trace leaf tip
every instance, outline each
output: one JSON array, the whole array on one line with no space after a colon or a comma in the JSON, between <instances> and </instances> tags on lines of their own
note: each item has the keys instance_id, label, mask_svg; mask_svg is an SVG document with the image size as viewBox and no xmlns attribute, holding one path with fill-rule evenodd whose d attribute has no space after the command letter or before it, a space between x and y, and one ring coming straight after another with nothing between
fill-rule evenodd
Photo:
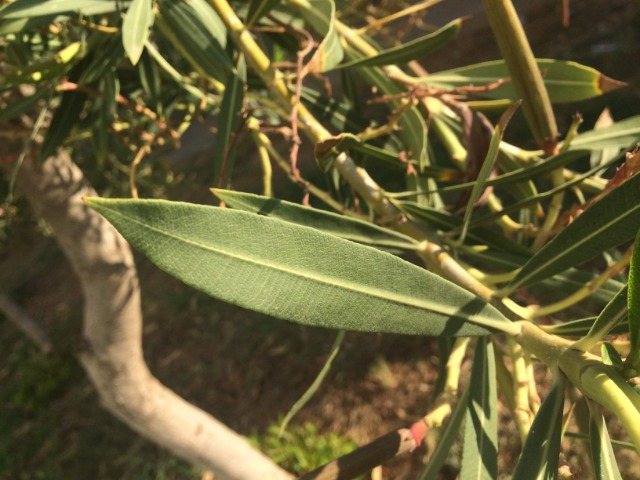
<instances>
[{"instance_id":1,"label":"leaf tip","mask_svg":"<svg viewBox=\"0 0 640 480\"><path fill-rule=\"evenodd\" d=\"M616 80L603 74L599 74L597 81L597 87L602 93L606 93L615 90L628 86L628 83L622 81Z\"/></svg>"}]
</instances>

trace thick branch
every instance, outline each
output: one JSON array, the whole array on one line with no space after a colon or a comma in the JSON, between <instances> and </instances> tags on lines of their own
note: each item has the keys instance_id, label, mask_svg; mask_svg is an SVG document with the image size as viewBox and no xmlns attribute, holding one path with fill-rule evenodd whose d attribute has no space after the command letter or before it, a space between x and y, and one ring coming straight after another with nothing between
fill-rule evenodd
<instances>
[{"instance_id":1,"label":"thick branch","mask_svg":"<svg viewBox=\"0 0 640 480\"><path fill-rule=\"evenodd\" d=\"M213 470L219 479L286 479L292 477L265 456L250 446L243 438L203 411L195 407L165 387L151 374L143 358L142 343L142 319L138 278L131 251L127 243L107 221L83 204L82 197L97 194L85 181L81 171L63 151L49 159L40 168L29 158L22 167L17 184L33 207L54 229L59 244L72 264L80 280L85 298L83 331L86 347L79 357L97 389L105 407L142 435L189 461Z\"/></svg>"}]
</instances>

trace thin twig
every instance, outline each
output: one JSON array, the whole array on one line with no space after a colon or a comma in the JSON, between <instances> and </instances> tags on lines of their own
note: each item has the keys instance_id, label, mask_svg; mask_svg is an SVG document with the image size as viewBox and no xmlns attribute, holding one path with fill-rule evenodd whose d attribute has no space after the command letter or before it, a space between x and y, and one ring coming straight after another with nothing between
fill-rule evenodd
<instances>
[{"instance_id":1,"label":"thin twig","mask_svg":"<svg viewBox=\"0 0 640 480\"><path fill-rule=\"evenodd\" d=\"M4 293L0 291L0 311L35 343L40 347L43 352L49 353L53 350L53 346L47 333L42 326L27 314L19 305L12 301L10 297Z\"/></svg>"}]
</instances>

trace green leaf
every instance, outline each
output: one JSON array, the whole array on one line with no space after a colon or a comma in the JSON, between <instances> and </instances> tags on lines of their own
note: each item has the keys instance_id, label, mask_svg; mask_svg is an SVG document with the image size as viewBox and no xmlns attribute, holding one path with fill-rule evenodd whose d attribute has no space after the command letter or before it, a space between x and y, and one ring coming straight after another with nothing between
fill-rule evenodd
<instances>
[{"instance_id":1,"label":"green leaf","mask_svg":"<svg viewBox=\"0 0 640 480\"><path fill-rule=\"evenodd\" d=\"M640 230L635 240L632 257L630 264L628 287L628 307L629 319L630 341L630 350L627 362L628 366L636 371L640 371Z\"/></svg>"},{"instance_id":2,"label":"green leaf","mask_svg":"<svg viewBox=\"0 0 640 480\"><path fill-rule=\"evenodd\" d=\"M462 229L459 240L460 244L463 244L468 230L470 219L477 202L485 188L487 180L492 171L499 152L500 144L502 140L506 126L520 104L520 101L513 104L502 114L498 124L495 128L486 155L474 184L463 215Z\"/></svg>"},{"instance_id":3,"label":"green leaf","mask_svg":"<svg viewBox=\"0 0 640 480\"><path fill-rule=\"evenodd\" d=\"M43 161L47 158L54 154L57 149L66 139L73 128L80 120L80 116L84 108L87 97L86 93L71 90L64 92L59 105L52 117L49 128L47 129L39 155L39 161Z\"/></svg>"},{"instance_id":4,"label":"green leaf","mask_svg":"<svg viewBox=\"0 0 640 480\"><path fill-rule=\"evenodd\" d=\"M419 480L437 480L439 472L445 462L454 443L459 434L461 425L467 411L468 402L470 387L467 387L452 412L450 416L434 451L427 465Z\"/></svg>"},{"instance_id":5,"label":"green leaf","mask_svg":"<svg viewBox=\"0 0 640 480\"><path fill-rule=\"evenodd\" d=\"M123 5L129 3L116 0L16 0L15 2L9 3L0 8L0 18L4 18L8 19L26 17L33 17L53 15L64 13L76 13L84 15L96 15L110 13L116 11Z\"/></svg>"},{"instance_id":6,"label":"green leaf","mask_svg":"<svg viewBox=\"0 0 640 480\"><path fill-rule=\"evenodd\" d=\"M586 318L570 321L554 325L542 325L541 327L545 332L556 335L565 336L582 336L587 334L592 327L597 317L590 317ZM619 335L628 333L628 325L627 318L625 318L614 327L609 333Z\"/></svg>"},{"instance_id":7,"label":"green leaf","mask_svg":"<svg viewBox=\"0 0 640 480\"><path fill-rule=\"evenodd\" d=\"M247 12L245 24L249 28L254 25L263 17L269 13L274 7L280 3L280 0L250 0Z\"/></svg>"},{"instance_id":8,"label":"green leaf","mask_svg":"<svg viewBox=\"0 0 640 480\"><path fill-rule=\"evenodd\" d=\"M222 300L279 318L303 324L336 329L426 335L483 335L496 330L514 333L519 329L493 307L454 284L385 252L273 218L234 210L158 200L111 200L92 198L85 201L110 221L123 236L161 268L197 289Z\"/></svg>"},{"instance_id":9,"label":"green leaf","mask_svg":"<svg viewBox=\"0 0 640 480\"><path fill-rule=\"evenodd\" d=\"M223 46L219 39L221 32L226 39L226 28L211 20L215 18L215 12L211 12L211 15L203 16L200 10L196 9L193 5L199 5L199 2L176 2L172 0L158 0L160 11L154 22L170 42L189 62L202 75L220 82L224 81L228 73L233 70L233 65Z\"/></svg>"},{"instance_id":10,"label":"green leaf","mask_svg":"<svg viewBox=\"0 0 640 480\"><path fill-rule=\"evenodd\" d=\"M92 139L94 147L94 155L97 162L101 165L107 157L108 149L108 138L116 112L117 106L116 100L119 90L119 86L118 79L114 71L109 71L100 82L101 97L93 102L92 109L96 111L96 120L93 126Z\"/></svg>"},{"instance_id":11,"label":"green leaf","mask_svg":"<svg viewBox=\"0 0 640 480\"><path fill-rule=\"evenodd\" d=\"M584 351L588 351L602 339L606 335L621 322L629 318L629 313L627 307L627 303L628 289L626 284L606 306L597 317L587 335L573 345L573 348Z\"/></svg>"},{"instance_id":12,"label":"green leaf","mask_svg":"<svg viewBox=\"0 0 640 480\"><path fill-rule=\"evenodd\" d=\"M611 147L626 148L633 145L640 140L640 115L616 122L610 126L592 130L576 135L571 142L570 149L595 149L599 150L604 148Z\"/></svg>"},{"instance_id":13,"label":"green leaf","mask_svg":"<svg viewBox=\"0 0 640 480\"><path fill-rule=\"evenodd\" d=\"M333 69L341 69L353 67L372 66L382 66L392 64L397 65L420 59L439 48L455 37L460 29L463 20L457 18L438 30L432 33L398 46L381 51L375 55L358 59L337 66Z\"/></svg>"},{"instance_id":14,"label":"green leaf","mask_svg":"<svg viewBox=\"0 0 640 480\"><path fill-rule=\"evenodd\" d=\"M122 26L122 38L124 49L133 65L137 64L144 49L145 43L149 36L151 27L154 20L154 14L152 0L132 0L124 19Z\"/></svg>"},{"instance_id":15,"label":"green leaf","mask_svg":"<svg viewBox=\"0 0 640 480\"><path fill-rule=\"evenodd\" d=\"M335 29L336 15L336 8L334 0L309 0L295 4L300 8L300 13L310 27L323 37L321 42L309 63L310 72L324 72L331 69L337 65L342 61L344 54L339 37Z\"/></svg>"},{"instance_id":16,"label":"green leaf","mask_svg":"<svg viewBox=\"0 0 640 480\"><path fill-rule=\"evenodd\" d=\"M6 121L21 115L29 111L43 98L50 92L50 88L40 88L35 91L35 93L29 96L20 98L17 100L9 104L0 111L0 121Z\"/></svg>"},{"instance_id":17,"label":"green leaf","mask_svg":"<svg viewBox=\"0 0 640 480\"><path fill-rule=\"evenodd\" d=\"M349 218L343 215L303 206L273 198L252 194L219 189L212 189L214 194L232 208L268 216L299 225L307 226L323 232L365 245L387 248L406 250L417 250L420 244L412 238L358 219Z\"/></svg>"},{"instance_id":18,"label":"green leaf","mask_svg":"<svg viewBox=\"0 0 640 480\"><path fill-rule=\"evenodd\" d=\"M464 444L460 477L466 480L477 479L493 480L497 478L497 459L498 455L497 426L498 419L495 362L493 345L489 339L482 338L477 341L469 386L470 394L465 419Z\"/></svg>"},{"instance_id":19,"label":"green leaf","mask_svg":"<svg viewBox=\"0 0 640 480\"><path fill-rule=\"evenodd\" d=\"M640 175L636 175L610 192L587 209L531 258L524 266L509 286L509 291L537 282L569 268L583 263L606 251L632 239L640 227Z\"/></svg>"},{"instance_id":20,"label":"green leaf","mask_svg":"<svg viewBox=\"0 0 640 480\"><path fill-rule=\"evenodd\" d=\"M558 373L556 383L542 404L533 422L512 478L514 480L526 480L553 479L557 478L562 430L562 417L564 401L564 377Z\"/></svg>"},{"instance_id":21,"label":"green leaf","mask_svg":"<svg viewBox=\"0 0 640 480\"><path fill-rule=\"evenodd\" d=\"M157 65L150 53L144 51L137 65L137 69L141 85L146 96L148 104L158 113L162 113L163 109L161 98L162 91L161 93L162 86L160 73Z\"/></svg>"},{"instance_id":22,"label":"green leaf","mask_svg":"<svg viewBox=\"0 0 640 480\"><path fill-rule=\"evenodd\" d=\"M414 107L409 107L401 116L398 120L398 125L400 129L399 134L403 141L409 154L408 160L416 160L421 170L429 164L427 153L427 126L420 112ZM401 94L405 91L390 79L380 67L360 67L358 71L370 84L374 86L384 94L389 95ZM347 48L346 50L350 58L362 58L363 55L351 48ZM389 104L391 108L400 108L400 102L394 101Z\"/></svg>"},{"instance_id":23,"label":"green leaf","mask_svg":"<svg viewBox=\"0 0 640 480\"><path fill-rule=\"evenodd\" d=\"M235 161L235 145L231 141L240 124L240 116L242 111L244 95L244 88L246 81L246 67L243 57L239 58L237 70L230 72L225 83L225 88L218 118L218 128L214 151L215 173L215 181L218 186L228 186L231 180Z\"/></svg>"},{"instance_id":24,"label":"green leaf","mask_svg":"<svg viewBox=\"0 0 640 480\"><path fill-rule=\"evenodd\" d=\"M594 412L590 415L589 432L591 455L593 463L595 476L595 480L623 480L619 471L609 435L602 414L598 411Z\"/></svg>"},{"instance_id":25,"label":"green leaf","mask_svg":"<svg viewBox=\"0 0 640 480\"><path fill-rule=\"evenodd\" d=\"M485 185L489 186L510 185L517 182L521 182L534 179L538 179L552 172L552 171L570 164L588 155L590 151L585 149L581 150L577 149L559 153L548 158L538 163L514 170L508 172L486 180ZM461 190L473 187L476 182L467 182L445 187L439 189L440 192L449 192Z\"/></svg>"},{"instance_id":26,"label":"green leaf","mask_svg":"<svg viewBox=\"0 0 640 480\"><path fill-rule=\"evenodd\" d=\"M575 62L546 59L535 59L543 75L543 79L551 101L558 103L585 100L622 87L626 85L603 75L594 69ZM420 82L426 85L449 89L470 86L480 87L510 78L508 70L503 60L486 62L446 71L437 72L425 77L420 77ZM511 82L506 82L499 87L476 93L486 98L515 100L519 98Z\"/></svg>"},{"instance_id":27,"label":"green leaf","mask_svg":"<svg viewBox=\"0 0 640 480\"><path fill-rule=\"evenodd\" d=\"M206 0L183 0L193 11L203 26L206 28L207 32L213 36L222 48L225 48L227 44L227 29L223 22L209 2Z\"/></svg>"},{"instance_id":28,"label":"green leaf","mask_svg":"<svg viewBox=\"0 0 640 480\"><path fill-rule=\"evenodd\" d=\"M402 202L398 204L401 210L411 216L413 219L422 221L432 228L440 229L446 232L456 229L462 226L462 219L447 212L432 208L427 207L423 207L411 202ZM468 239L476 243L494 248L499 251L527 257L531 256L531 251L526 247L502 235L497 235L494 231L487 228L477 227L469 230L467 235Z\"/></svg>"},{"instance_id":29,"label":"green leaf","mask_svg":"<svg viewBox=\"0 0 640 480\"><path fill-rule=\"evenodd\" d=\"M602 362L606 365L610 365L614 367L619 371L622 370L623 364L622 359L618 351L610 343L606 342L601 345L601 352Z\"/></svg>"}]
</instances>

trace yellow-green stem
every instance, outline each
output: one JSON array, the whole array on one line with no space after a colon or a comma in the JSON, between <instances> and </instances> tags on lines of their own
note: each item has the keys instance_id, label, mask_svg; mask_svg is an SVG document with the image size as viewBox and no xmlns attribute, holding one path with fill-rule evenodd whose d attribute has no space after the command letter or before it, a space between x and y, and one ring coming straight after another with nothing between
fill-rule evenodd
<instances>
[{"instance_id":1,"label":"yellow-green stem","mask_svg":"<svg viewBox=\"0 0 640 480\"><path fill-rule=\"evenodd\" d=\"M531 320L543 317L566 309L576 304L596 291L610 279L615 274L628 266L632 255L632 250L630 247L615 263L611 265L595 279L590 282L567 297L555 303L538 308L528 307L528 312L522 317Z\"/></svg>"},{"instance_id":2,"label":"yellow-green stem","mask_svg":"<svg viewBox=\"0 0 640 480\"><path fill-rule=\"evenodd\" d=\"M554 195L547 210L547 212L545 220L536 237L532 246L533 251L539 250L546 242L562 210L562 206L564 198L564 191L561 191ZM551 176L553 188L561 187L564 182L564 178L562 169L557 169L552 172Z\"/></svg>"},{"instance_id":3,"label":"yellow-green stem","mask_svg":"<svg viewBox=\"0 0 640 480\"><path fill-rule=\"evenodd\" d=\"M483 0L484 8L498 45L509 71L513 85L518 95L523 101L522 108L537 143L548 154L554 153L556 147L558 134L557 127L550 100L539 69L523 28L511 0Z\"/></svg>"},{"instance_id":4,"label":"yellow-green stem","mask_svg":"<svg viewBox=\"0 0 640 480\"><path fill-rule=\"evenodd\" d=\"M513 389L513 398L515 407L513 411L514 418L522 441L524 441L530 429L533 418L533 413L530 407L529 396L529 382L527 369L522 346L509 338L508 345L509 353L512 361Z\"/></svg>"}]
</instances>

